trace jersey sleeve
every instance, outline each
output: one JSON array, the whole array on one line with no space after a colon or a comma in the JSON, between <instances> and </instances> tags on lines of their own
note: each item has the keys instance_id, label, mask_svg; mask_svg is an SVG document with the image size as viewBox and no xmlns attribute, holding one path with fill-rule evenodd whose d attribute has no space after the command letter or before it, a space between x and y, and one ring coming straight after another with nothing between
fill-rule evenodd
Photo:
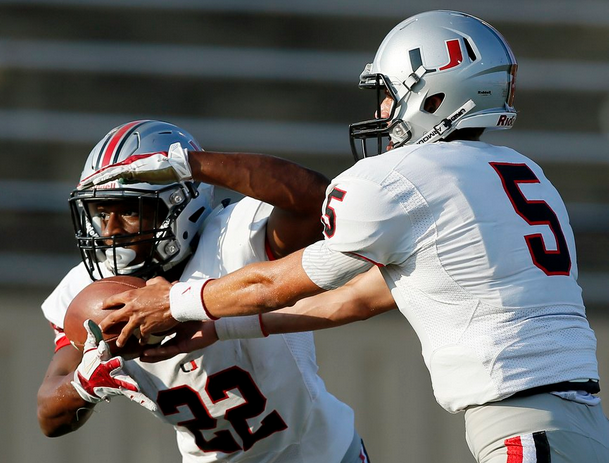
<instances>
[{"instance_id":1,"label":"jersey sleeve","mask_svg":"<svg viewBox=\"0 0 609 463\"><path fill-rule=\"evenodd\" d=\"M248 197L245 197L238 202L217 210L207 220L200 236L195 253L186 266L180 280L184 281L209 277L216 278L236 270L250 263L267 260L266 245L266 225L274 206Z\"/></svg>"},{"instance_id":2,"label":"jersey sleeve","mask_svg":"<svg viewBox=\"0 0 609 463\"><path fill-rule=\"evenodd\" d=\"M56 351L70 343L65 336L63 330L64 317L68 307L73 298L86 286L92 282L83 263L81 263L72 269L62 280L50 295L46 298L41 307L45 318L49 321L54 332Z\"/></svg>"},{"instance_id":3,"label":"jersey sleeve","mask_svg":"<svg viewBox=\"0 0 609 463\"><path fill-rule=\"evenodd\" d=\"M52 331L53 329L54 336L55 352L66 346L70 345L70 342L65 333L63 329L51 323L50 324Z\"/></svg>"},{"instance_id":4,"label":"jersey sleeve","mask_svg":"<svg viewBox=\"0 0 609 463\"><path fill-rule=\"evenodd\" d=\"M412 222L411 218L389 186L367 179L351 177L339 177L329 185L323 207L324 236L328 247L331 251L354 254L381 266L401 263L411 254L413 247L411 238Z\"/></svg>"}]
</instances>

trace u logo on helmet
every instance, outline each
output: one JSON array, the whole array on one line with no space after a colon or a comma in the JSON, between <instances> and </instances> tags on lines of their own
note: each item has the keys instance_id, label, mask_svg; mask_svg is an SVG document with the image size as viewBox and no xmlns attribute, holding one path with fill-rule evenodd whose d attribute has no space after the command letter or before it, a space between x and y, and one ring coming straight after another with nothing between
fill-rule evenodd
<instances>
[{"instance_id":1,"label":"u logo on helmet","mask_svg":"<svg viewBox=\"0 0 609 463\"><path fill-rule=\"evenodd\" d=\"M463 62L463 52L461 42L459 39L453 39L445 41L448 57L448 62L444 65L436 69L428 68L427 72L445 71L456 67ZM411 61L412 69L415 70L419 68L422 64L421 48L417 48L409 51Z\"/></svg>"}]
</instances>

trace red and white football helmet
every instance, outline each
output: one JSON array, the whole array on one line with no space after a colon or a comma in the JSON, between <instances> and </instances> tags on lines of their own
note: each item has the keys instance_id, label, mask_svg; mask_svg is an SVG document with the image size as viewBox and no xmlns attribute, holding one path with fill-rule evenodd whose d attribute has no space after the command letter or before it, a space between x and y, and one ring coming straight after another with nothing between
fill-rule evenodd
<instances>
[{"instance_id":1,"label":"red and white football helmet","mask_svg":"<svg viewBox=\"0 0 609 463\"><path fill-rule=\"evenodd\" d=\"M212 210L214 187L201 182L185 181L164 185L157 185L145 183L125 184L115 181L83 190L74 189L69 200L77 242L83 260L93 280L112 275L132 275L148 278L162 271L167 271L191 254L193 240L199 233L202 223ZM81 181L102 168L125 160L133 155L167 152L171 144L178 142L186 149L201 150L195 138L187 132L176 126L166 122L150 120L141 120L127 123L113 129L95 146L89 155L81 175ZM101 236L101 219L95 215L93 205L101 201L130 201L139 208L140 226L138 232L126 235ZM136 259L135 253L128 245L136 243L149 243L149 255ZM143 224L144 204L148 215L153 210L152 227L147 229Z\"/></svg>"},{"instance_id":2,"label":"red and white football helmet","mask_svg":"<svg viewBox=\"0 0 609 463\"><path fill-rule=\"evenodd\" d=\"M360 77L360 88L377 89L377 114L380 114L380 104L387 93L393 101L390 117L354 123L350 127L350 138L352 150L356 159L367 155L366 138L377 138L378 154L384 151L382 137L389 137L395 148L403 145L434 142L445 138L455 130L466 128L511 129L516 117L513 102L517 64L509 45L499 32L486 22L467 14L453 11L440 10L422 13L406 19L389 32L381 44L372 63L367 65ZM424 110L426 99L436 94L442 98L440 106L432 113Z\"/></svg>"}]
</instances>

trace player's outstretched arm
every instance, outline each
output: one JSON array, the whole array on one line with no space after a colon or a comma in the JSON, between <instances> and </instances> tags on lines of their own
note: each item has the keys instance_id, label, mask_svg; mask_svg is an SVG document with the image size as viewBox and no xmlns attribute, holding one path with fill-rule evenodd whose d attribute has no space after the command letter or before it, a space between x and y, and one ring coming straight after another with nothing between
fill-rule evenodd
<instances>
[{"instance_id":1,"label":"player's outstretched arm","mask_svg":"<svg viewBox=\"0 0 609 463\"><path fill-rule=\"evenodd\" d=\"M326 329L364 320L397 308L390 292L378 268L374 267L367 272L356 277L351 281L338 289L300 300L293 306L263 314L260 319L256 317L228 317L215 321L183 323L175 337L157 348L146 350L140 359L145 362L155 362L165 360L181 353L186 353L209 346L220 339L224 340L266 336L272 334L288 333Z\"/></svg>"},{"instance_id":2,"label":"player's outstretched arm","mask_svg":"<svg viewBox=\"0 0 609 463\"><path fill-rule=\"evenodd\" d=\"M195 152L190 151L188 155L194 179L221 186L273 205L274 209L267 224L267 240L275 258L283 257L314 242L321 238L322 228L320 219L321 207L329 181L326 177L319 173L287 160L269 155L244 153Z\"/></svg>"},{"instance_id":3,"label":"player's outstretched arm","mask_svg":"<svg viewBox=\"0 0 609 463\"><path fill-rule=\"evenodd\" d=\"M312 297L299 300L295 305L263 314L262 321L266 333L271 334L321 330L344 325L358 321L362 321L397 308L390 291L377 267L373 267L365 273L358 275L348 283L334 290L325 292ZM226 319L220 319L217 323Z\"/></svg>"},{"instance_id":4,"label":"player's outstretched arm","mask_svg":"<svg viewBox=\"0 0 609 463\"><path fill-rule=\"evenodd\" d=\"M86 188L116 180L126 183L142 182L163 184L178 181L195 180L230 189L275 206L267 228L270 247L276 257L282 257L319 239L321 231L320 210L329 180L319 173L282 158L262 154L196 151L188 151L175 142L167 152L134 155L119 163L107 166L82 181L78 189Z\"/></svg>"},{"instance_id":5,"label":"player's outstretched arm","mask_svg":"<svg viewBox=\"0 0 609 463\"><path fill-rule=\"evenodd\" d=\"M147 342L148 336L173 328L178 322L211 320L223 317L259 314L276 310L293 305L299 300L326 291L309 277L303 266L303 258L308 250L320 247L313 245L305 250L297 251L283 258L269 262L253 263L220 278L181 282L171 285L168 281L157 278L149 281L146 287L114 295L104 301L103 307L123 306L111 312L101 323L102 329L106 330L119 323L125 323L116 342L118 346L123 346L138 327L142 342ZM341 286L356 275L369 269L371 264L366 261L334 252L318 253L318 257L308 260L319 264L319 270L315 270L326 284ZM328 268L332 274L328 277Z\"/></svg>"},{"instance_id":6,"label":"player's outstretched arm","mask_svg":"<svg viewBox=\"0 0 609 463\"><path fill-rule=\"evenodd\" d=\"M100 324L102 329L107 331L113 326L119 323L126 323L116 341L117 346L123 346L138 327L142 343L146 343L148 336L171 329L181 322L211 319L226 316L250 315L277 309L294 304L299 299L322 292L322 289L309 279L301 264L302 249L276 261L251 264L219 279L196 281L172 284L163 278L158 277L148 281L145 287L113 295L104 301L103 308L123 306L119 309L111 311Z\"/></svg>"}]
</instances>

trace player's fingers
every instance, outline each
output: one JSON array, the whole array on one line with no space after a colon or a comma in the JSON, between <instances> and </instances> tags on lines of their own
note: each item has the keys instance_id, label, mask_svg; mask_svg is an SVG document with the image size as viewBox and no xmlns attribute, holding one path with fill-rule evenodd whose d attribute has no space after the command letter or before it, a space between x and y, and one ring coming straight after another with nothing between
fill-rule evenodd
<instances>
[{"instance_id":1,"label":"player's fingers","mask_svg":"<svg viewBox=\"0 0 609 463\"><path fill-rule=\"evenodd\" d=\"M180 323L173 319L166 320L150 320L142 319L139 328L139 333L142 339L148 340L150 336L154 334L172 332L177 325Z\"/></svg>"},{"instance_id":2,"label":"player's fingers","mask_svg":"<svg viewBox=\"0 0 609 463\"><path fill-rule=\"evenodd\" d=\"M140 360L146 363L152 363L169 359L181 353L177 345L167 343L162 346L145 350L141 353Z\"/></svg>"},{"instance_id":3,"label":"player's fingers","mask_svg":"<svg viewBox=\"0 0 609 463\"><path fill-rule=\"evenodd\" d=\"M119 348L125 346L129 338L134 334L134 331L139 327L139 322L132 317L129 320L122 329L119 335L116 340L116 344Z\"/></svg>"},{"instance_id":4,"label":"player's fingers","mask_svg":"<svg viewBox=\"0 0 609 463\"><path fill-rule=\"evenodd\" d=\"M142 345L147 345L149 342L149 337L151 336L143 334L140 331L139 344Z\"/></svg>"},{"instance_id":5,"label":"player's fingers","mask_svg":"<svg viewBox=\"0 0 609 463\"><path fill-rule=\"evenodd\" d=\"M123 365L123 361L121 357L113 357L107 361L105 365L110 371L110 376L114 376L122 369Z\"/></svg>"},{"instance_id":6,"label":"player's fingers","mask_svg":"<svg viewBox=\"0 0 609 463\"><path fill-rule=\"evenodd\" d=\"M138 392L139 392L139 389L136 384L134 384L133 380L130 381L126 380L127 377L115 376L117 377L114 377L115 382L121 387L129 391ZM125 379L121 379L121 378L125 378Z\"/></svg>"},{"instance_id":7,"label":"player's fingers","mask_svg":"<svg viewBox=\"0 0 609 463\"><path fill-rule=\"evenodd\" d=\"M161 346L154 348L146 349L141 353L140 360L147 363L152 363L168 359L182 353L187 353L207 347L215 342L209 337L204 337L198 336L192 337L192 335L188 336L182 336L178 334L174 338L166 342Z\"/></svg>"},{"instance_id":8,"label":"player's fingers","mask_svg":"<svg viewBox=\"0 0 609 463\"><path fill-rule=\"evenodd\" d=\"M101 328L102 332L105 332L116 324L128 319L129 315L122 313L118 310L117 311L111 312L99 323L99 327Z\"/></svg>"},{"instance_id":9,"label":"player's fingers","mask_svg":"<svg viewBox=\"0 0 609 463\"><path fill-rule=\"evenodd\" d=\"M161 277L157 277L159 276L155 277L146 281L146 286L150 286L167 282L167 280Z\"/></svg>"},{"instance_id":10,"label":"player's fingers","mask_svg":"<svg viewBox=\"0 0 609 463\"><path fill-rule=\"evenodd\" d=\"M101 306L103 310L115 309L118 307L122 307L133 299L134 299L135 295L132 290L128 290L130 291L125 291L121 293L115 294L103 300L102 306Z\"/></svg>"}]
</instances>

